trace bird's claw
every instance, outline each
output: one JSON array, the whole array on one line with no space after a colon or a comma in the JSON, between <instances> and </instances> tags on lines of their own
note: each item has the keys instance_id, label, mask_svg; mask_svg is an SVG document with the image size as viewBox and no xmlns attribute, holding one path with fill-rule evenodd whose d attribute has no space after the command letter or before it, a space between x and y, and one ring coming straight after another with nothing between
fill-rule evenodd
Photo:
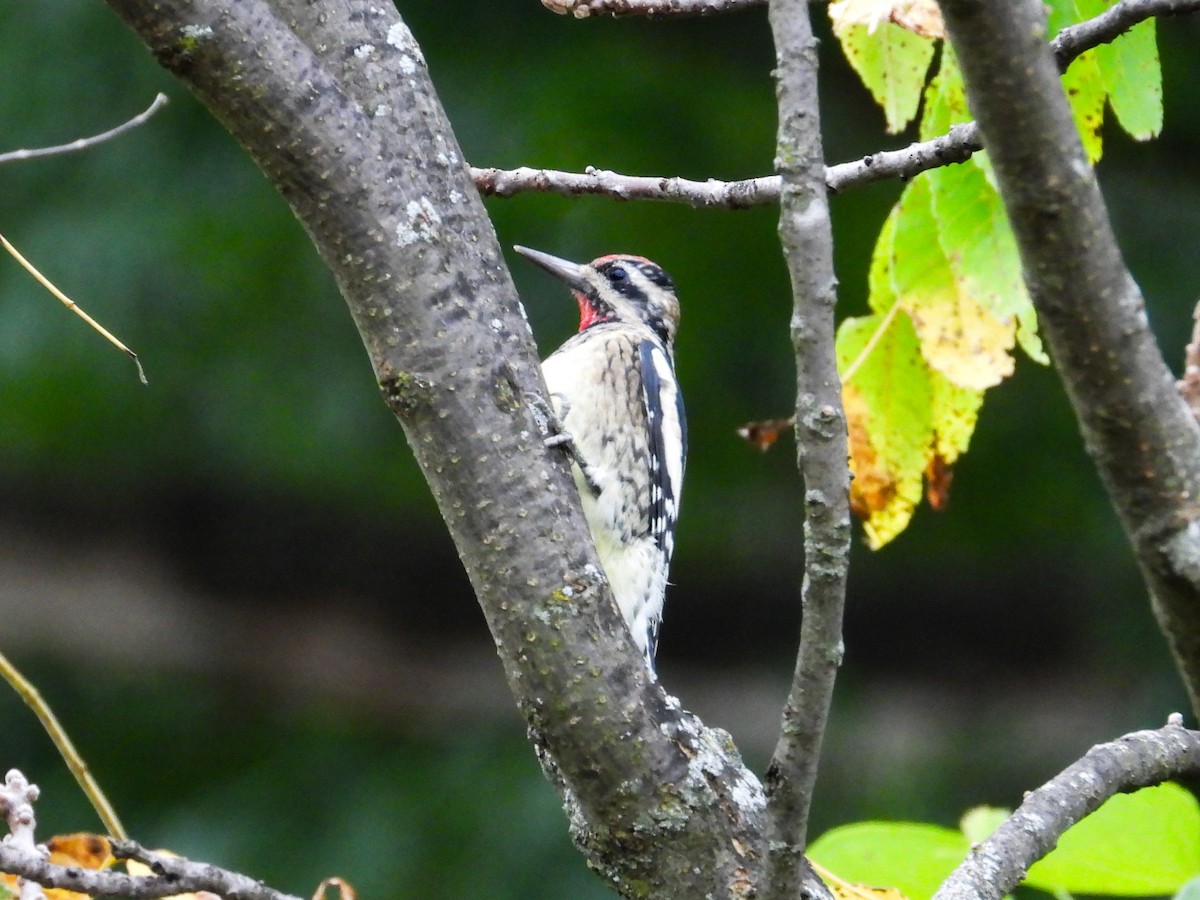
<instances>
[{"instance_id":1,"label":"bird's claw","mask_svg":"<svg viewBox=\"0 0 1200 900\"><path fill-rule=\"evenodd\" d=\"M537 393L526 391L525 396L536 426L543 439L544 445L548 447L559 446L572 440L570 436L562 427L560 417L555 411L551 403ZM563 394L558 396L564 418L569 409L569 403Z\"/></svg>"},{"instance_id":2,"label":"bird's claw","mask_svg":"<svg viewBox=\"0 0 1200 900\"><path fill-rule=\"evenodd\" d=\"M562 425L562 420L568 413L571 407L568 398L562 394L552 395L557 399L560 411L557 415L549 402L544 398L534 393L526 393L526 398L535 422L542 437L544 446L548 448L561 447L582 474L588 488L593 496L599 496L600 490L593 476L591 468L579 450L572 436Z\"/></svg>"}]
</instances>

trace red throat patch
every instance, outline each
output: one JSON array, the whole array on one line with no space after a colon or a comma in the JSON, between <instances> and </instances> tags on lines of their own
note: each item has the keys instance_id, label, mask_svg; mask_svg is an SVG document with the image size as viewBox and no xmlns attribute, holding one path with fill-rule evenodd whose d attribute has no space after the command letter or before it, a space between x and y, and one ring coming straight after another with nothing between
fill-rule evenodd
<instances>
[{"instance_id":1,"label":"red throat patch","mask_svg":"<svg viewBox=\"0 0 1200 900\"><path fill-rule=\"evenodd\" d=\"M583 331L592 325L607 320L600 315L585 294L579 291L572 291L578 304L580 315L580 319L579 332Z\"/></svg>"}]
</instances>

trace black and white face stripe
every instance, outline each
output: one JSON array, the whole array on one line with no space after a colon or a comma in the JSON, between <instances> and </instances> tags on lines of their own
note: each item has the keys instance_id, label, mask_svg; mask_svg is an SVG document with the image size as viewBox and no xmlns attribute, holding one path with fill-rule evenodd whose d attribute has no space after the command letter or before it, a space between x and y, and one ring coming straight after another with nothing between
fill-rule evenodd
<instances>
[{"instance_id":1,"label":"black and white face stripe","mask_svg":"<svg viewBox=\"0 0 1200 900\"><path fill-rule=\"evenodd\" d=\"M618 293L630 299L643 299L651 292L647 288L646 281L651 287L675 293L675 287L672 279L661 267L651 261L636 257L618 255L601 258L592 264L596 269Z\"/></svg>"},{"instance_id":2,"label":"black and white face stripe","mask_svg":"<svg viewBox=\"0 0 1200 900\"><path fill-rule=\"evenodd\" d=\"M591 264L592 272L584 275L592 290L587 293L599 312L603 308L605 318L643 322L659 337L668 348L672 346L679 320L679 306L673 280L660 266L644 258L626 255L600 257Z\"/></svg>"}]
</instances>

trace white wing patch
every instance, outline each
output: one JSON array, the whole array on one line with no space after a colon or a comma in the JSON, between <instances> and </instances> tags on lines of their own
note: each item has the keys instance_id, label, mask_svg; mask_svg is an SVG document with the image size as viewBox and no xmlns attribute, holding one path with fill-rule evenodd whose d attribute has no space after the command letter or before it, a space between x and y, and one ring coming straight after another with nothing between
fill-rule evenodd
<instances>
[{"instance_id":1,"label":"white wing patch","mask_svg":"<svg viewBox=\"0 0 1200 900\"><path fill-rule=\"evenodd\" d=\"M650 531L664 556L664 569L673 552L674 534L686 456L686 426L681 397L670 357L660 344L648 340L641 342L640 351L644 400L650 437Z\"/></svg>"}]
</instances>

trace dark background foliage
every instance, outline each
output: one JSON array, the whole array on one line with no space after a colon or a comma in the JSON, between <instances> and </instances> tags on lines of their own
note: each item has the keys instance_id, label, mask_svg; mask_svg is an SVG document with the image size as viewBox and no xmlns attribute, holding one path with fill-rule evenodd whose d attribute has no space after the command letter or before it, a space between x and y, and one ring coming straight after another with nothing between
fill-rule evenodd
<instances>
[{"instance_id":1,"label":"dark background foliage","mask_svg":"<svg viewBox=\"0 0 1200 900\"><path fill-rule=\"evenodd\" d=\"M97 0L0 6L0 150L57 143L113 126L165 91L173 103L142 130L84 154L0 167L0 229L80 303L142 354L151 384L6 259L0 259L0 647L38 681L139 839L245 870L302 895L326 874L347 876L363 895L575 897L604 892L571 849L553 793L539 774L468 586L399 429L380 401L348 314L295 220L241 151ZM1010 804L1095 742L1162 721L1185 704L1118 525L1085 454L1054 372L1021 359L1014 379L991 394L945 513L919 512L909 531L881 553L855 550L842 675L818 798L816 830L862 817L921 818L951 824L972 803ZM790 439L762 456L733 436L742 421L787 413L793 401L789 292L775 237L775 209L701 212L678 206L530 196L489 203L499 237L579 259L623 249L656 258L675 275L686 310L678 354L692 431L687 490L659 663L664 682L706 720L731 730L754 768L765 766L795 653L801 494ZM402 2L470 162L737 179L770 171L775 123L770 35L763 13L678 22L556 18L533 0ZM1168 106L1163 139L1139 146L1112 129L1100 174L1123 245L1170 361L1180 361L1199 284L1200 112L1189 77L1200 63L1200 22L1180 19L1160 27ZM0 767L19 766L43 786L42 834L96 826L40 731L16 698L0 690ZM913 139L891 138L821 22L826 151L834 163ZM843 314L862 313L871 243L900 184L854 190L833 200ZM558 285L518 261L514 273L545 353L573 331L575 309Z\"/></svg>"}]
</instances>

